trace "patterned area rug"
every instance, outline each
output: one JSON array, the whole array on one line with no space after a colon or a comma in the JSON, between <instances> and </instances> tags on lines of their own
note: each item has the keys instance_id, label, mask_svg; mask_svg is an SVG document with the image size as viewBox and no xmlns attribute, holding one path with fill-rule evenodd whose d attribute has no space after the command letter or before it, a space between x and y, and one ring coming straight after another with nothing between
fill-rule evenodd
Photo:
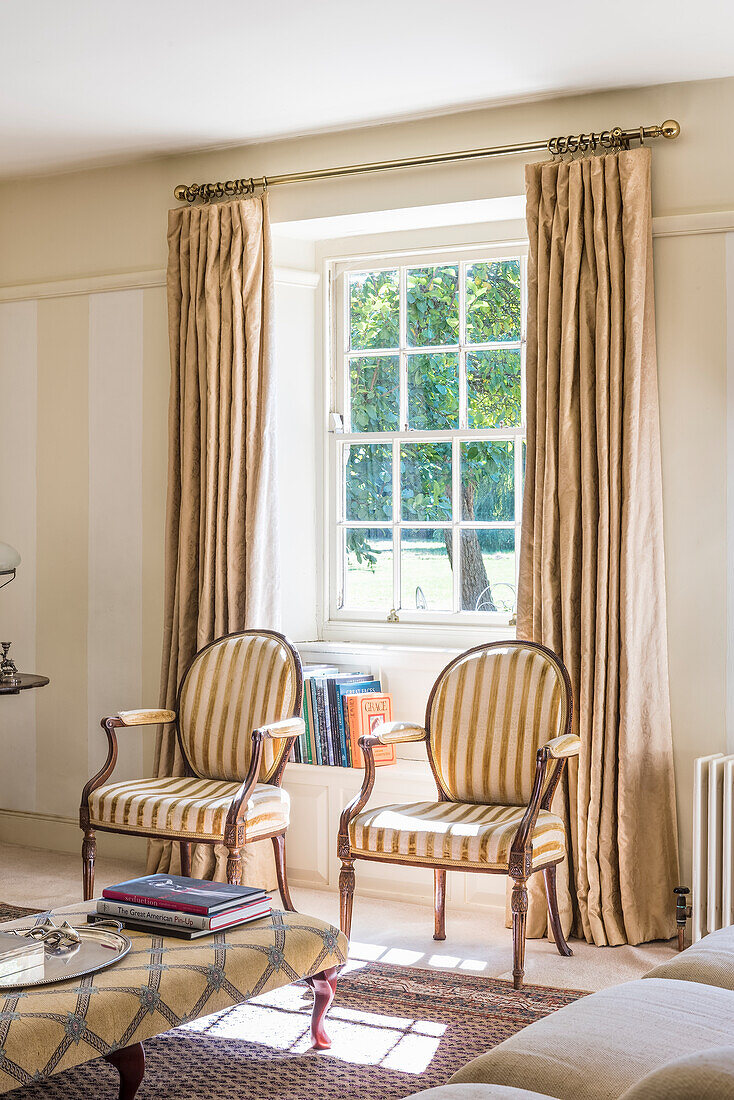
<instances>
[{"instance_id":1,"label":"patterned area rug","mask_svg":"<svg viewBox=\"0 0 734 1100\"><path fill-rule=\"evenodd\" d=\"M38 909L20 907L0 902L0 923L17 919L21 917L29 914L38 912Z\"/></svg>"},{"instance_id":2,"label":"patterned area rug","mask_svg":"<svg viewBox=\"0 0 734 1100\"><path fill-rule=\"evenodd\" d=\"M425 970L377 963L353 964L340 978L336 999L326 1023L334 1044L330 1052L315 1054L308 1051L308 1031L311 997L305 986L292 986L169 1032L146 1042L147 1069L138 1100L241 1100L342 1100L352 1094L363 1100L396 1100L444 1082L460 1066L530 1023L583 996L583 992L528 986L517 992L506 982L471 974ZM83 1100L116 1097L117 1072L100 1060L11 1092L14 1100Z\"/></svg>"}]
</instances>

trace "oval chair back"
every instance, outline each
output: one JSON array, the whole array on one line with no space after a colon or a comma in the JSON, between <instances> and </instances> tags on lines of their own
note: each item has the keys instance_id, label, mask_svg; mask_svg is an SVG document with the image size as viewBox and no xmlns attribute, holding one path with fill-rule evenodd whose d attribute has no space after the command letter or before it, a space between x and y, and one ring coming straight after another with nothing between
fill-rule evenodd
<instances>
[{"instance_id":1,"label":"oval chair back","mask_svg":"<svg viewBox=\"0 0 734 1100\"><path fill-rule=\"evenodd\" d=\"M302 668L298 652L284 636L274 631L252 630L231 634L215 640L196 654L183 677L179 690L177 704L179 742L184 755L194 773L201 778L234 781L245 779L250 763L253 730L264 724L300 715L302 696ZM259 782L270 783L278 772L288 741L266 739Z\"/></svg>"},{"instance_id":2,"label":"oval chair back","mask_svg":"<svg viewBox=\"0 0 734 1100\"><path fill-rule=\"evenodd\" d=\"M557 656L538 643L511 641L480 645L461 654L445 668L434 685L427 705L426 720L429 756L439 788L449 801L524 806L531 800L538 748L553 738L571 730L571 686L566 668Z\"/></svg>"}]
</instances>

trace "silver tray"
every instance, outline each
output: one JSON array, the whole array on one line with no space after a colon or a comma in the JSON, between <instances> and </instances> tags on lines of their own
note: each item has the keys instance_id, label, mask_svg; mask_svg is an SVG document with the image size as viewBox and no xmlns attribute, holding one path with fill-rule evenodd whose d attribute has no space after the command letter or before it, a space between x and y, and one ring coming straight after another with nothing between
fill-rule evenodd
<instances>
[{"instance_id":1,"label":"silver tray","mask_svg":"<svg viewBox=\"0 0 734 1100\"><path fill-rule=\"evenodd\" d=\"M109 921L110 927L98 924L81 926L70 929L78 935L78 942L72 944L45 942L43 969L39 966L27 971L0 978L0 990L26 988L54 983L82 976L102 970L123 958L131 949L131 940L119 932L122 926L115 921ZM3 929L22 937L38 930L38 925L14 929Z\"/></svg>"}]
</instances>

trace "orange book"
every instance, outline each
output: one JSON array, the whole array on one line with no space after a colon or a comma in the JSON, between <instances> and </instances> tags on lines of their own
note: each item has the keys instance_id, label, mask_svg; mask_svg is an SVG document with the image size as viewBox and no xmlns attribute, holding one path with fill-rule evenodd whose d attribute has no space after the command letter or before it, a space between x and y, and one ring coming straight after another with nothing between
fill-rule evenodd
<instances>
[{"instance_id":1,"label":"orange book","mask_svg":"<svg viewBox=\"0 0 734 1100\"><path fill-rule=\"evenodd\" d=\"M392 721L392 703L390 694L380 693L365 693L345 696L351 760L351 767L364 767L363 754L358 744L359 737L371 733L379 723ZM376 745L373 754L376 767L395 763L396 759L395 745Z\"/></svg>"}]
</instances>

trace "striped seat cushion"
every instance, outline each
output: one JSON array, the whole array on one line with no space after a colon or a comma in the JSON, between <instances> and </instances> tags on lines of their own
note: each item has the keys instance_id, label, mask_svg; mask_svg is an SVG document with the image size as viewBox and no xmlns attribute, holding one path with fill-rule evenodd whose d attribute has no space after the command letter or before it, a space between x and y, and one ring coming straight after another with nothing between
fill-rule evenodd
<instances>
[{"instance_id":1,"label":"striped seat cushion","mask_svg":"<svg viewBox=\"0 0 734 1100\"><path fill-rule=\"evenodd\" d=\"M538 747L566 731L570 702L560 665L553 656L526 643L518 642L469 651L454 662L442 673L430 700L427 717L431 755L444 790L453 801L510 805L528 804L532 793Z\"/></svg>"},{"instance_id":2,"label":"striped seat cushion","mask_svg":"<svg viewBox=\"0 0 734 1100\"><path fill-rule=\"evenodd\" d=\"M365 810L350 822L350 844L354 852L378 855L385 861L448 862L460 867L481 867L507 870L511 845L525 811L525 807L444 802L423 802L410 804L394 804ZM561 818L541 809L532 838L534 869L565 856L565 832Z\"/></svg>"},{"instance_id":3,"label":"striped seat cushion","mask_svg":"<svg viewBox=\"0 0 734 1100\"><path fill-rule=\"evenodd\" d=\"M159 778L119 782L100 787L89 798L91 825L110 825L125 831L205 839L222 839L228 810L241 783L185 778ZM266 784L257 784L249 798L245 822L247 840L287 828L289 820L289 797L287 792L278 787Z\"/></svg>"},{"instance_id":4,"label":"striped seat cushion","mask_svg":"<svg viewBox=\"0 0 734 1100\"><path fill-rule=\"evenodd\" d=\"M221 638L198 653L185 675L179 694L178 719L182 746L193 771L200 776L212 779L240 781L247 775L250 759L253 729L297 714L298 674L295 657L289 646L281 637L265 632L254 631ZM260 777L265 783L271 780L286 746L285 742L267 740L264 746Z\"/></svg>"}]
</instances>

